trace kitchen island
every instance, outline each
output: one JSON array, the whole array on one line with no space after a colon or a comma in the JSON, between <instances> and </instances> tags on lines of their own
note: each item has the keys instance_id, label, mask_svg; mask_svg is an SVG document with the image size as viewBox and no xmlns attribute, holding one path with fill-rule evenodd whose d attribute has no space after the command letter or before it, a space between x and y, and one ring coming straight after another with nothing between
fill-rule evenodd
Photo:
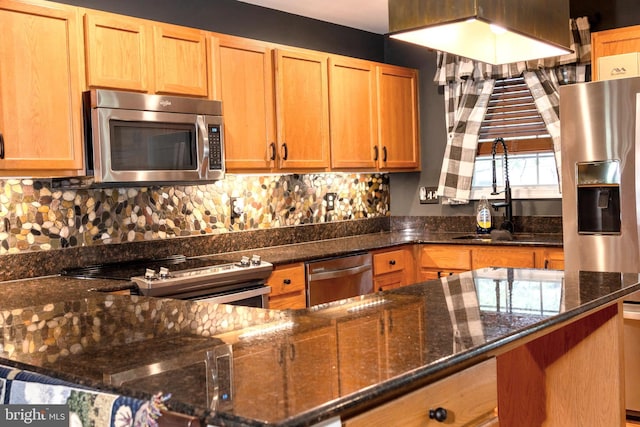
<instances>
[{"instance_id":1,"label":"kitchen island","mask_svg":"<svg viewBox=\"0 0 640 427\"><path fill-rule=\"evenodd\" d=\"M501 426L544 425L623 425L622 334L621 302L625 296L640 289L638 274L567 272L540 270L490 268L296 311L280 311L101 293L123 284L55 277L3 283L5 296L0 304L2 335L0 364L36 372L102 391L146 399L159 392L172 394L166 404L169 410L194 416L210 425L312 425L331 420L351 426L398 423L406 426L413 417L428 419L429 410L448 409L448 422L478 424L495 421L497 407ZM208 380L217 366L217 383ZM415 395L425 404L414 404Z\"/></svg>"}]
</instances>

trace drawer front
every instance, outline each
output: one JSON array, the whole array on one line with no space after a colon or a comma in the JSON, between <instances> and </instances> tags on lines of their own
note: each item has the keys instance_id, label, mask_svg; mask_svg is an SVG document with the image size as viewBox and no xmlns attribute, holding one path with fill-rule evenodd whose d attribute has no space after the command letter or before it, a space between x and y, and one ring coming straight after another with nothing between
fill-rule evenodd
<instances>
[{"instance_id":1,"label":"drawer front","mask_svg":"<svg viewBox=\"0 0 640 427\"><path fill-rule=\"evenodd\" d=\"M472 263L473 269L489 267L502 267L525 268L535 268L535 253L534 249L528 248L514 248L510 247L492 248L486 247L473 252Z\"/></svg>"},{"instance_id":2,"label":"drawer front","mask_svg":"<svg viewBox=\"0 0 640 427\"><path fill-rule=\"evenodd\" d=\"M400 426L406 427L419 426L424 427L451 426L465 426L498 425L490 422L496 422L497 394L496 365L495 359L490 359L435 383L431 384L344 422L345 427ZM439 408L443 408L447 411L446 420L438 421L430 417L430 411L434 411Z\"/></svg>"},{"instance_id":3,"label":"drawer front","mask_svg":"<svg viewBox=\"0 0 640 427\"><path fill-rule=\"evenodd\" d=\"M394 272L388 274L374 277L374 291L382 291L396 288L404 286L406 284L403 272Z\"/></svg>"},{"instance_id":4,"label":"drawer front","mask_svg":"<svg viewBox=\"0 0 640 427\"><path fill-rule=\"evenodd\" d=\"M640 53L629 53L625 54L606 56L598 58L598 80L607 80L631 77L634 77L640 75L640 71L639 67L640 61Z\"/></svg>"},{"instance_id":5,"label":"drawer front","mask_svg":"<svg viewBox=\"0 0 640 427\"><path fill-rule=\"evenodd\" d=\"M373 257L374 275L378 275L397 271L401 271L405 269L406 262L405 261L405 250L395 250L374 254Z\"/></svg>"},{"instance_id":6,"label":"drawer front","mask_svg":"<svg viewBox=\"0 0 640 427\"><path fill-rule=\"evenodd\" d=\"M421 267L437 269L452 270L460 270L464 271L471 270L471 248L463 246L445 247L440 247L436 245L423 247L421 251L420 265Z\"/></svg>"},{"instance_id":7,"label":"drawer front","mask_svg":"<svg viewBox=\"0 0 640 427\"><path fill-rule=\"evenodd\" d=\"M303 264L299 263L290 266L276 267L267 281L267 285L271 287L271 296L283 295L283 294L303 292L304 294L305 286L305 273Z\"/></svg>"}]
</instances>

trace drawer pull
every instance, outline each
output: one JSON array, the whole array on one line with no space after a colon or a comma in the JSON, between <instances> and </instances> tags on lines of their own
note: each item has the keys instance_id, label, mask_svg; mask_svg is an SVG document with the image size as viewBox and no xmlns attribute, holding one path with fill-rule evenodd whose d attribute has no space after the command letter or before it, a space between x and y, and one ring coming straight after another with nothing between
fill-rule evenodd
<instances>
[{"instance_id":1,"label":"drawer pull","mask_svg":"<svg viewBox=\"0 0 640 427\"><path fill-rule=\"evenodd\" d=\"M291 283L291 279L284 279L283 282L286 285L290 285Z\"/></svg>"},{"instance_id":2,"label":"drawer pull","mask_svg":"<svg viewBox=\"0 0 640 427\"><path fill-rule=\"evenodd\" d=\"M271 142L270 147L271 154L270 156L270 160L273 161L276 159L276 144L273 142Z\"/></svg>"},{"instance_id":3,"label":"drawer pull","mask_svg":"<svg viewBox=\"0 0 640 427\"><path fill-rule=\"evenodd\" d=\"M443 422L446 421L448 414L446 409L441 407L437 407L439 408L429 410L429 418L435 420L439 422Z\"/></svg>"},{"instance_id":4,"label":"drawer pull","mask_svg":"<svg viewBox=\"0 0 640 427\"><path fill-rule=\"evenodd\" d=\"M377 163L379 156L379 150L378 146L374 146L374 161L376 161Z\"/></svg>"},{"instance_id":5,"label":"drawer pull","mask_svg":"<svg viewBox=\"0 0 640 427\"><path fill-rule=\"evenodd\" d=\"M287 145L288 144L284 143L282 145L282 153L283 151L282 159L286 161L287 159L288 161L288 150Z\"/></svg>"},{"instance_id":6,"label":"drawer pull","mask_svg":"<svg viewBox=\"0 0 640 427\"><path fill-rule=\"evenodd\" d=\"M394 265L396 264L396 261L392 259L393 260L389 260L389 264L393 266Z\"/></svg>"},{"instance_id":7,"label":"drawer pull","mask_svg":"<svg viewBox=\"0 0 640 427\"><path fill-rule=\"evenodd\" d=\"M5 157L5 152L4 139L2 134L0 131L0 159L4 159Z\"/></svg>"}]
</instances>

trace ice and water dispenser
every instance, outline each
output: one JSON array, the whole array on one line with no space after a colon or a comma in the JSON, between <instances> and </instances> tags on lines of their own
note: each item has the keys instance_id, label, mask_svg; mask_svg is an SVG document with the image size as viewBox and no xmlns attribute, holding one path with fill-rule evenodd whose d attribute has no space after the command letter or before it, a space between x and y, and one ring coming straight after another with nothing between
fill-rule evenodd
<instances>
[{"instance_id":1,"label":"ice and water dispenser","mask_svg":"<svg viewBox=\"0 0 640 427\"><path fill-rule=\"evenodd\" d=\"M577 198L578 230L579 234L620 234L621 230L620 201L620 165L618 160L607 160L603 161L577 163Z\"/></svg>"}]
</instances>

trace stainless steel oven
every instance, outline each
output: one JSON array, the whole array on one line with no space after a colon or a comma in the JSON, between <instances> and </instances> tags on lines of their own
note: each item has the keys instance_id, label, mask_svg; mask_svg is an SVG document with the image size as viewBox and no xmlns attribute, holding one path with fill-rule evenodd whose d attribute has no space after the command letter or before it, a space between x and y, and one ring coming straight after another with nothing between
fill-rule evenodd
<instances>
[{"instance_id":1,"label":"stainless steel oven","mask_svg":"<svg viewBox=\"0 0 640 427\"><path fill-rule=\"evenodd\" d=\"M273 269L272 264L261 260L258 256L244 257L238 261L222 260L216 257L197 257L189 258L180 255L166 258L139 260L128 262L97 265L75 269L63 270L62 275L86 278L101 278L132 281L136 286L136 292L142 295L205 302L246 306L262 308L268 308L268 298L271 288L265 284Z\"/></svg>"}]
</instances>

